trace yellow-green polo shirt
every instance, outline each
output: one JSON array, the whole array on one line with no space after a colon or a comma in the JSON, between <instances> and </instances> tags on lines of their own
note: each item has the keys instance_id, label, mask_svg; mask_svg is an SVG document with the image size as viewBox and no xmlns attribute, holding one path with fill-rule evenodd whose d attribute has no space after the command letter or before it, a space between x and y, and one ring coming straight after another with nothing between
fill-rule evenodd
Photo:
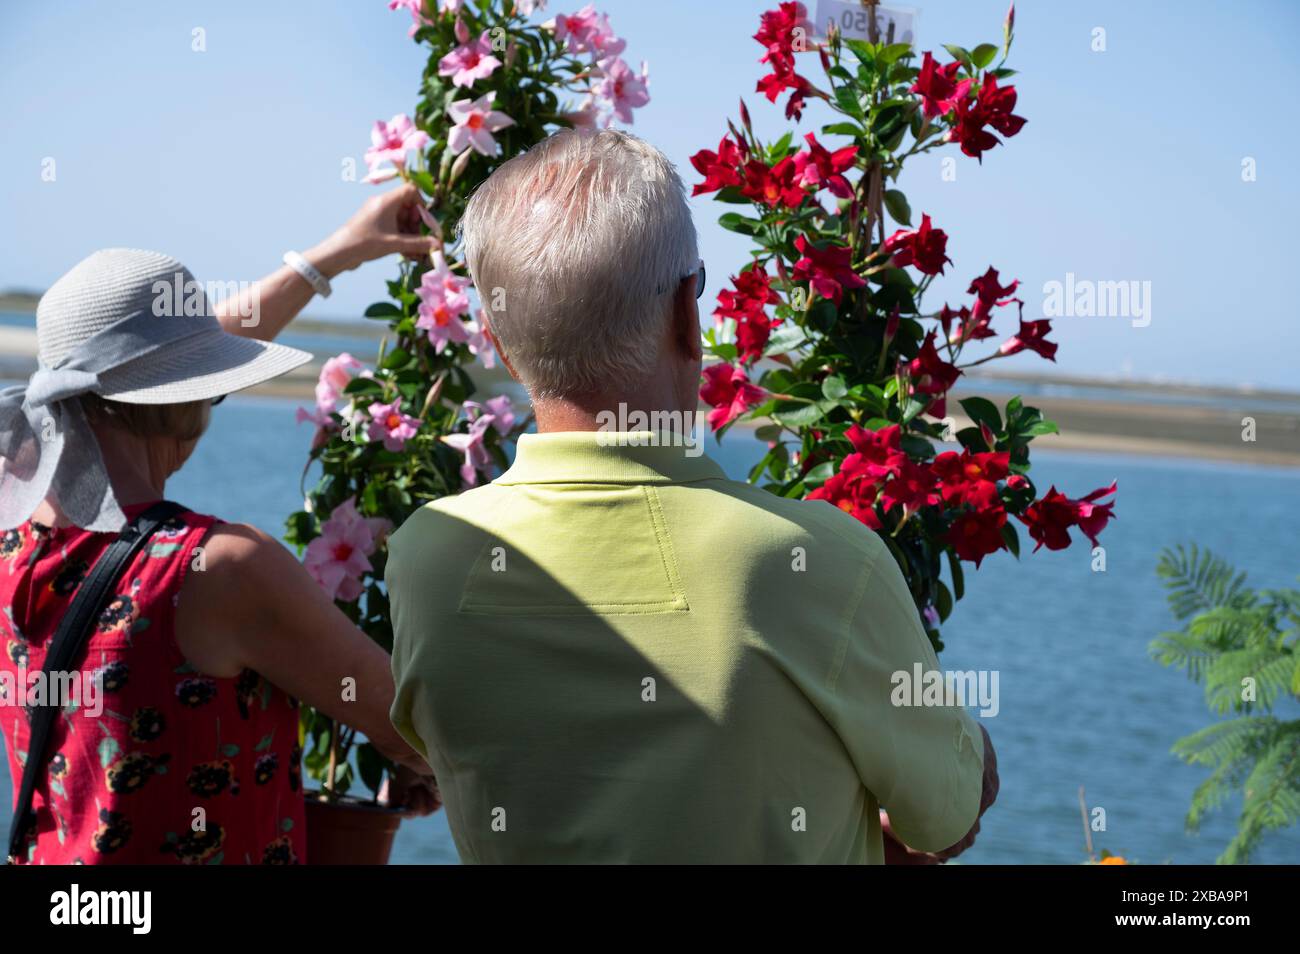
<instances>
[{"instance_id":1,"label":"yellow-green polo shirt","mask_svg":"<svg viewBox=\"0 0 1300 954\"><path fill-rule=\"evenodd\" d=\"M727 479L715 463L682 447L650 445L652 434L547 433L520 437L515 463L495 482L420 508L392 537L386 577L395 625L393 724L435 769L458 852L464 862L883 863L879 807L887 807L895 832L915 849L940 850L963 838L977 818L982 778L983 741L973 719L957 706L893 706L894 675L938 668L900 570L877 535L828 503L791 500Z\"/></svg>"}]
</instances>

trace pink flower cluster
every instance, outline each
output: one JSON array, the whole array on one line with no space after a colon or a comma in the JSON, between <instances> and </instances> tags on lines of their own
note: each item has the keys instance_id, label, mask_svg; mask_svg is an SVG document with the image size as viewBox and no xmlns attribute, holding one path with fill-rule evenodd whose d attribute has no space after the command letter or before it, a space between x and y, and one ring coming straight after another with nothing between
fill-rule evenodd
<instances>
[{"instance_id":1,"label":"pink flower cluster","mask_svg":"<svg viewBox=\"0 0 1300 954\"><path fill-rule=\"evenodd\" d=\"M554 21L554 31L557 39L566 43L568 51L576 55L590 55L592 59L591 76L598 80L578 110L566 116L576 126L609 126L615 118L624 123L633 124L633 110L645 106L649 101L647 68L644 61L638 74L621 57L627 42L614 34L607 14L597 12L591 3L574 14L557 16Z\"/></svg>"},{"instance_id":2,"label":"pink flower cluster","mask_svg":"<svg viewBox=\"0 0 1300 954\"><path fill-rule=\"evenodd\" d=\"M452 272L442 252L433 252L433 267L425 272L417 292L420 302L416 327L425 330L437 353L441 353L450 343L466 344L470 353L479 357L485 367L491 369L495 363L493 350L482 323L462 320L470 311L469 280Z\"/></svg>"}]
</instances>

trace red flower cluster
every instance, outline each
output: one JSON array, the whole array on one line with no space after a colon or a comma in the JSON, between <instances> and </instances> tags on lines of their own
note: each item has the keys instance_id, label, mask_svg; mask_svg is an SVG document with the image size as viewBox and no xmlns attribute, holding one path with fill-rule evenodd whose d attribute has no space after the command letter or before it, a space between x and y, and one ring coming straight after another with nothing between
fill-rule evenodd
<instances>
[{"instance_id":1,"label":"red flower cluster","mask_svg":"<svg viewBox=\"0 0 1300 954\"><path fill-rule=\"evenodd\" d=\"M819 143L812 132L805 137L810 147L769 166L757 157L751 158L747 144L724 136L716 151L702 150L691 157L692 166L706 179L693 187L692 195L705 194L729 187L738 187L743 195L753 201L774 208L785 206L792 209L799 207L811 193L806 190L810 187L815 191L826 188L840 198L852 197L853 190L844 173L853 167L858 147L853 145L831 152Z\"/></svg>"},{"instance_id":2,"label":"red flower cluster","mask_svg":"<svg viewBox=\"0 0 1300 954\"><path fill-rule=\"evenodd\" d=\"M1078 527L1094 546L1098 545L1097 536L1114 516L1113 511L1114 501L1104 504L1096 502L1117 492L1117 482L1112 482L1111 486L1098 489L1077 501L1060 494L1053 485L1046 496L1031 504L1020 519L1028 527L1031 537L1037 542L1035 552L1045 545L1051 550L1066 549L1072 543L1068 530L1072 527Z\"/></svg>"},{"instance_id":3,"label":"red flower cluster","mask_svg":"<svg viewBox=\"0 0 1300 954\"><path fill-rule=\"evenodd\" d=\"M700 390L700 398L714 409L708 414L708 420L713 430L718 430L746 412L749 408L765 400L768 392L751 382L743 369L729 364L719 363L706 367L703 371L704 382Z\"/></svg>"},{"instance_id":4,"label":"red flower cluster","mask_svg":"<svg viewBox=\"0 0 1300 954\"><path fill-rule=\"evenodd\" d=\"M934 275L943 273L945 263L951 263L951 259L946 256L947 235L943 230L932 228L930 216L923 213L920 227L915 230L898 230L883 243L882 250L892 255L894 264L899 267L914 266L924 274Z\"/></svg>"},{"instance_id":5,"label":"red flower cluster","mask_svg":"<svg viewBox=\"0 0 1300 954\"><path fill-rule=\"evenodd\" d=\"M838 305L841 301L843 289L852 289L865 287L867 283L851 267L851 249L845 245L829 244L820 249L808 241L806 236L799 235L794 244L803 257L796 262L792 275L796 281L808 281L814 291L822 297L833 301Z\"/></svg>"},{"instance_id":6,"label":"red flower cluster","mask_svg":"<svg viewBox=\"0 0 1300 954\"><path fill-rule=\"evenodd\" d=\"M844 511L871 529L881 529L882 524L875 508L876 501L881 498L881 484L911 462L901 448L901 428L895 424L873 433L853 424L845 435L855 449L842 462L839 470L821 486L807 495L806 500L824 500ZM891 497L890 508L899 501Z\"/></svg>"},{"instance_id":7,"label":"red flower cluster","mask_svg":"<svg viewBox=\"0 0 1300 954\"><path fill-rule=\"evenodd\" d=\"M795 90L787 104L785 114L788 119L800 120L806 96L813 90L807 80L795 71L794 54L803 50L795 43L810 37L814 27L807 17L807 10L802 2L782 2L778 9L762 13L759 31L753 37L767 49L760 62L770 64L773 72L759 80L756 89L774 103L782 91L789 89Z\"/></svg>"},{"instance_id":8,"label":"red flower cluster","mask_svg":"<svg viewBox=\"0 0 1300 954\"><path fill-rule=\"evenodd\" d=\"M737 322L736 341L740 359L744 364L758 359L767 343L772 329L778 322L767 315L766 306L779 303L781 299L770 283L770 278L764 268L756 263L732 279L735 288L722 290L718 296L718 306L713 313L719 321L729 317Z\"/></svg>"},{"instance_id":9,"label":"red flower cluster","mask_svg":"<svg viewBox=\"0 0 1300 954\"><path fill-rule=\"evenodd\" d=\"M1025 118L1011 114L1018 98L1014 85L999 89L995 75L986 74L975 99L965 96L957 100L955 121L945 140L958 143L964 154L982 160L982 153L1002 142L984 127L989 126L1008 138L1017 134L1026 122Z\"/></svg>"}]
</instances>

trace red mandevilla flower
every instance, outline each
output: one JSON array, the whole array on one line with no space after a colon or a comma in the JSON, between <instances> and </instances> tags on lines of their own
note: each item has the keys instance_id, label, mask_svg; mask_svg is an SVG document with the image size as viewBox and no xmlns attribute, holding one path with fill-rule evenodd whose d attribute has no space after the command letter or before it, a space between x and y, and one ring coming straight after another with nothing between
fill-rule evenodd
<instances>
[{"instance_id":1,"label":"red mandevilla flower","mask_svg":"<svg viewBox=\"0 0 1300 954\"><path fill-rule=\"evenodd\" d=\"M1051 550L1066 549L1072 543L1068 530L1076 525L1094 545L1098 545L1097 537L1113 516L1114 502L1102 504L1095 502L1117 492L1117 483L1113 481L1110 486L1096 490L1077 501L1059 493L1053 485L1043 498L1031 504L1020 519L1028 527L1031 537L1037 542L1035 552L1045 545Z\"/></svg>"},{"instance_id":2,"label":"red mandevilla flower","mask_svg":"<svg viewBox=\"0 0 1300 954\"><path fill-rule=\"evenodd\" d=\"M980 510L970 510L963 513L953 522L945 538L952 546L960 559L974 562L978 569L983 558L1005 547L1002 531L1007 522L1006 512L1000 508Z\"/></svg>"},{"instance_id":3,"label":"red mandevilla flower","mask_svg":"<svg viewBox=\"0 0 1300 954\"><path fill-rule=\"evenodd\" d=\"M931 119L953 110L959 100L966 98L973 83L972 79L956 80L956 75L962 65L958 60L940 67L933 59L930 51L923 53L923 62L917 78L909 91L920 94L924 116Z\"/></svg>"},{"instance_id":4,"label":"red mandevilla flower","mask_svg":"<svg viewBox=\"0 0 1300 954\"><path fill-rule=\"evenodd\" d=\"M729 317L737 322L736 341L741 361L747 363L760 357L770 337L771 330L779 322L768 317L765 310L767 305L780 303L780 297L771 287L769 277L764 268L756 264L731 279L736 289L726 289L720 292L714 315L718 322Z\"/></svg>"},{"instance_id":5,"label":"red mandevilla flower","mask_svg":"<svg viewBox=\"0 0 1300 954\"><path fill-rule=\"evenodd\" d=\"M952 451L940 453L932 462L932 471L940 483L943 501L949 506L969 505L979 509L986 509L997 505L999 500L996 482L1008 476L1010 460L1009 452L992 452L972 453L967 449L959 453Z\"/></svg>"},{"instance_id":6,"label":"red mandevilla flower","mask_svg":"<svg viewBox=\"0 0 1300 954\"><path fill-rule=\"evenodd\" d=\"M878 486L870 480L843 468L821 486L808 494L806 500L824 500L844 511L871 529L878 530L883 526L874 508L878 492ZM850 455L845 464L855 455Z\"/></svg>"},{"instance_id":7,"label":"red mandevilla flower","mask_svg":"<svg viewBox=\"0 0 1300 954\"><path fill-rule=\"evenodd\" d=\"M922 463L917 463L905 457L893 479L884 484L880 494L880 499L889 511L900 505L907 511L913 511L938 503L940 498L936 490L936 479L930 468Z\"/></svg>"},{"instance_id":8,"label":"red mandevilla flower","mask_svg":"<svg viewBox=\"0 0 1300 954\"><path fill-rule=\"evenodd\" d=\"M854 272L851 265L851 249L845 245L830 244L823 248L818 248L808 241L806 236L801 235L796 238L795 246L803 257L796 262L793 272L795 281L808 281L817 294L838 304L841 302L843 289L864 288L867 282Z\"/></svg>"},{"instance_id":9,"label":"red mandevilla flower","mask_svg":"<svg viewBox=\"0 0 1300 954\"><path fill-rule=\"evenodd\" d=\"M858 458L854 465L874 480L879 478L897 474L908 458L901 448L901 427L896 424L872 432L855 425L849 427L844 436L856 450L847 460Z\"/></svg>"},{"instance_id":10,"label":"red mandevilla flower","mask_svg":"<svg viewBox=\"0 0 1300 954\"><path fill-rule=\"evenodd\" d=\"M951 388L962 372L954 365L942 360L934 346L935 332L931 331L926 336L916 358L909 363L908 370L911 383L911 394L937 395L938 397L927 406L926 414L937 417L943 417L946 407L946 403L943 397Z\"/></svg>"},{"instance_id":11,"label":"red mandevilla flower","mask_svg":"<svg viewBox=\"0 0 1300 954\"><path fill-rule=\"evenodd\" d=\"M838 198L851 198L853 194L852 187L843 173L853 167L858 150L855 144L830 152L817 141L814 133L810 132L804 137L809 146L808 150L798 153L794 158L801 185L818 189L825 187Z\"/></svg>"},{"instance_id":12,"label":"red mandevilla flower","mask_svg":"<svg viewBox=\"0 0 1300 954\"><path fill-rule=\"evenodd\" d=\"M741 191L745 197L773 208L784 205L792 209L798 208L808 195L798 180L796 167L793 157L788 156L772 167L757 159L750 160L744 167L744 181Z\"/></svg>"},{"instance_id":13,"label":"red mandevilla flower","mask_svg":"<svg viewBox=\"0 0 1300 954\"><path fill-rule=\"evenodd\" d=\"M700 390L700 398L714 409L707 416L712 429L716 431L745 413L749 408L766 400L767 392L751 382L743 369L724 363L718 363L705 368L703 372L704 382Z\"/></svg>"},{"instance_id":14,"label":"red mandevilla flower","mask_svg":"<svg viewBox=\"0 0 1300 954\"><path fill-rule=\"evenodd\" d=\"M705 177L705 181L694 186L692 195L698 195L716 191L728 186L739 186L741 182L739 168L744 156L743 148L725 135L719 144L717 152L702 150L689 159L695 169Z\"/></svg>"},{"instance_id":15,"label":"red mandevilla flower","mask_svg":"<svg viewBox=\"0 0 1300 954\"><path fill-rule=\"evenodd\" d=\"M993 308L1002 307L1014 302L1019 303L1019 299L1004 296L1013 296L1019 284L1019 280L1014 280L1005 287L1001 285L998 271L990 265L986 273L972 280L967 293L976 295L977 300L973 309L969 314L969 319L963 322L957 341L961 342L992 337L994 333L989 328L991 321Z\"/></svg>"},{"instance_id":16,"label":"red mandevilla flower","mask_svg":"<svg viewBox=\"0 0 1300 954\"><path fill-rule=\"evenodd\" d=\"M999 353L1003 355L1012 355L1024 350L1030 350L1053 362L1059 344L1045 340L1051 329L1050 320L1025 321L1021 319L1019 332L1000 346Z\"/></svg>"},{"instance_id":17,"label":"red mandevilla flower","mask_svg":"<svg viewBox=\"0 0 1300 954\"><path fill-rule=\"evenodd\" d=\"M1011 114L1017 98L1014 85L999 89L995 75L986 73L976 98L962 97L956 103L955 120L946 137L947 141L958 143L963 153L982 161L982 153L998 145L1001 141L984 127L991 126L1008 138L1017 134L1026 122L1025 118Z\"/></svg>"},{"instance_id":18,"label":"red mandevilla flower","mask_svg":"<svg viewBox=\"0 0 1300 954\"><path fill-rule=\"evenodd\" d=\"M887 239L882 246L883 250L893 256L893 263L899 267L914 266L924 274L934 275L943 273L945 263L951 263L951 259L946 256L947 235L943 230L932 228L930 216L923 213L920 227L915 230L900 229Z\"/></svg>"},{"instance_id":19,"label":"red mandevilla flower","mask_svg":"<svg viewBox=\"0 0 1300 954\"><path fill-rule=\"evenodd\" d=\"M801 119L805 97L813 88L794 68L794 54L803 50L802 42L813 32L813 25L808 21L806 7L800 2L782 2L777 10L768 11L762 14L759 31L753 36L766 50L760 62L771 64L772 73L760 79L756 88L773 103L784 89L795 90L786 107L786 118Z\"/></svg>"}]
</instances>

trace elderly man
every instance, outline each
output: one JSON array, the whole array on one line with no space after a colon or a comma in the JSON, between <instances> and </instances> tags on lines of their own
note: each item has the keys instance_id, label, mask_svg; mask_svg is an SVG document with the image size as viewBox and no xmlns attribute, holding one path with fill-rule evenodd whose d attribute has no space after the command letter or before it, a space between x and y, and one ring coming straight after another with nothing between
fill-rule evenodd
<instances>
[{"instance_id":1,"label":"elderly man","mask_svg":"<svg viewBox=\"0 0 1300 954\"><path fill-rule=\"evenodd\" d=\"M458 852L465 862L882 863L887 851L931 861L964 848L997 787L988 737L960 707L891 706L893 674L938 667L901 573L876 534L825 503L783 499L725 477L681 428L676 433L618 434L602 428L612 419L688 420L695 411L702 359L697 303L703 273L683 184L663 154L628 134L561 132L499 168L473 196L462 222L466 256L501 356L532 397L539 433L521 437L513 465L495 482L418 510L391 539L387 576L395 626L393 723L436 771Z\"/></svg>"}]
</instances>

